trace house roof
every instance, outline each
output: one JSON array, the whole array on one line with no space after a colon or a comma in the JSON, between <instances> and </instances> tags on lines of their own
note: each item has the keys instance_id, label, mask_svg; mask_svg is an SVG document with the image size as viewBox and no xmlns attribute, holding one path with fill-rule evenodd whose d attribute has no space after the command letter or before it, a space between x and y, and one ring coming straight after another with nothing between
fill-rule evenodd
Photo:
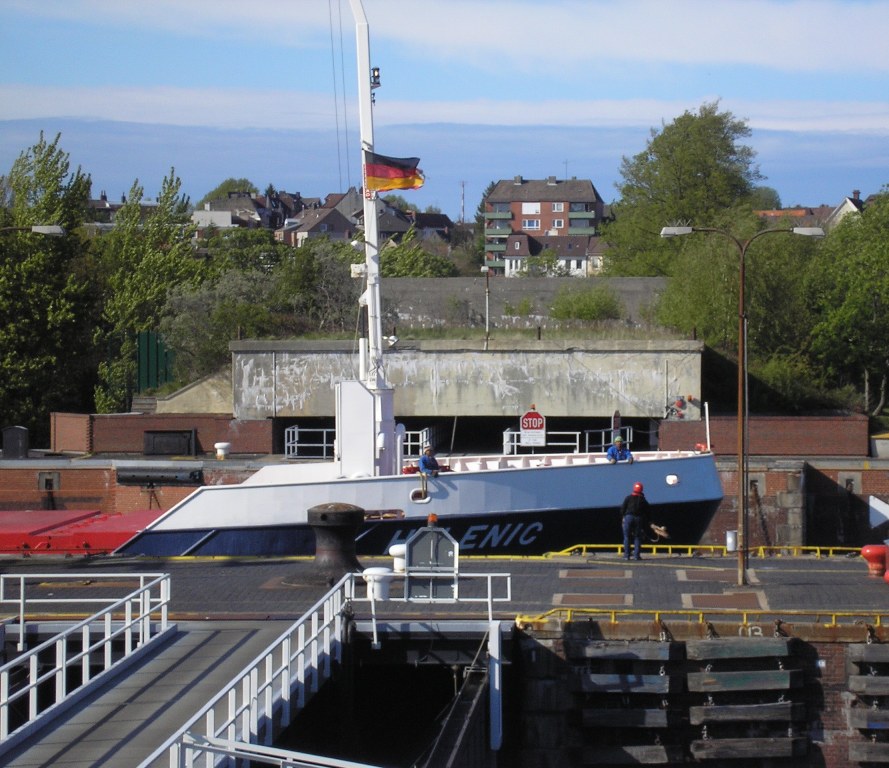
<instances>
[{"instance_id":1,"label":"house roof","mask_svg":"<svg viewBox=\"0 0 889 768\"><path fill-rule=\"evenodd\" d=\"M295 223L300 232L311 232L318 231L322 224L326 224L330 231L345 232L350 230L351 224L348 219L344 216L335 208L314 208L303 211L297 219Z\"/></svg>"},{"instance_id":2,"label":"house roof","mask_svg":"<svg viewBox=\"0 0 889 768\"><path fill-rule=\"evenodd\" d=\"M574 202L593 203L601 201L599 194L590 180L573 179L569 180L558 180L554 177L544 180L527 180L519 176L511 180L500 180L486 198L486 203L537 202Z\"/></svg>"},{"instance_id":3,"label":"house roof","mask_svg":"<svg viewBox=\"0 0 889 768\"><path fill-rule=\"evenodd\" d=\"M507 236L505 257L517 257L537 256L545 250L549 250L561 259L586 259L595 253L599 253L603 248L598 236L579 235L563 236L546 236L532 237L524 233L515 233Z\"/></svg>"}]
</instances>

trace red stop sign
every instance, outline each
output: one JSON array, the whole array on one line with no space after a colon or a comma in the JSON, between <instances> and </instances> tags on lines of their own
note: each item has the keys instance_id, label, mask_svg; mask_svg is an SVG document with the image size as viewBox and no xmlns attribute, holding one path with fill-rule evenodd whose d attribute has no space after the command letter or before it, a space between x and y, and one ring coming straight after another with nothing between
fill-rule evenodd
<instances>
[{"instance_id":1,"label":"red stop sign","mask_svg":"<svg viewBox=\"0 0 889 768\"><path fill-rule=\"evenodd\" d=\"M535 411L527 411L521 418L520 425L522 430L527 430L531 431L538 430L543 430L545 426L545 417Z\"/></svg>"}]
</instances>

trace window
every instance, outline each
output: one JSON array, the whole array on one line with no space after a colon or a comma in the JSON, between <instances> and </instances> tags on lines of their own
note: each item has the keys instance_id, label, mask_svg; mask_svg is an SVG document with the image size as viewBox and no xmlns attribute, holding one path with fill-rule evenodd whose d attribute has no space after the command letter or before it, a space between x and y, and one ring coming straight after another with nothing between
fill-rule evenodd
<instances>
[{"instance_id":1,"label":"window","mask_svg":"<svg viewBox=\"0 0 889 768\"><path fill-rule=\"evenodd\" d=\"M553 202L552 205L552 212L556 213L560 213L564 211L564 202Z\"/></svg>"},{"instance_id":2,"label":"window","mask_svg":"<svg viewBox=\"0 0 889 768\"><path fill-rule=\"evenodd\" d=\"M562 219L554 219L553 222L552 227L556 229L560 229L564 228L564 220Z\"/></svg>"},{"instance_id":3,"label":"window","mask_svg":"<svg viewBox=\"0 0 889 768\"><path fill-rule=\"evenodd\" d=\"M520 243L519 241L515 241L514 244L514 250L516 250L516 251L520 250Z\"/></svg>"},{"instance_id":4,"label":"window","mask_svg":"<svg viewBox=\"0 0 889 768\"><path fill-rule=\"evenodd\" d=\"M522 230L540 230L540 219L522 219Z\"/></svg>"},{"instance_id":5,"label":"window","mask_svg":"<svg viewBox=\"0 0 889 768\"><path fill-rule=\"evenodd\" d=\"M541 204L538 202L529 202L525 203L522 203L522 215L539 215L541 211Z\"/></svg>"}]
</instances>

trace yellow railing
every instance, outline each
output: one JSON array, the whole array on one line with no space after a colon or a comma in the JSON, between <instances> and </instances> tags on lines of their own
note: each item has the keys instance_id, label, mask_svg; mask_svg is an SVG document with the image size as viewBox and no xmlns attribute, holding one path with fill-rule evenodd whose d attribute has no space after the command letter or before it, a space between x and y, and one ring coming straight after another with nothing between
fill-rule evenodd
<instances>
[{"instance_id":1,"label":"yellow railing","mask_svg":"<svg viewBox=\"0 0 889 768\"><path fill-rule=\"evenodd\" d=\"M789 557L812 556L819 558L841 556L860 555L860 548L833 546L816 546L783 545L779 546L758 546L749 548L749 556L761 558L770 557ZM685 556L689 557L704 555L731 557L736 557L738 552L729 550L723 545L681 544L658 543L642 545L641 550L652 555L660 554L674 556ZM543 556L547 558L578 556L598 553L622 555L624 545L619 544L579 544L557 552L550 552Z\"/></svg>"},{"instance_id":2,"label":"yellow railing","mask_svg":"<svg viewBox=\"0 0 889 768\"><path fill-rule=\"evenodd\" d=\"M716 620L740 620L737 625L746 627L763 624L762 617L767 617L766 624L774 624L776 635L780 635L780 626L789 618L808 619L810 623L821 624L827 628L852 625L862 625L869 631L873 628L883 626L885 618L889 618L889 611L873 613L858 611L834 611L795 609L784 610L716 609L678 609L660 610L652 609L559 607L535 615L519 614L516 618L516 626L523 628L552 621L571 622L593 619L619 625L621 617L627 621L650 620L665 627L667 617L689 623L708 624ZM751 621L754 617L760 620Z\"/></svg>"}]
</instances>

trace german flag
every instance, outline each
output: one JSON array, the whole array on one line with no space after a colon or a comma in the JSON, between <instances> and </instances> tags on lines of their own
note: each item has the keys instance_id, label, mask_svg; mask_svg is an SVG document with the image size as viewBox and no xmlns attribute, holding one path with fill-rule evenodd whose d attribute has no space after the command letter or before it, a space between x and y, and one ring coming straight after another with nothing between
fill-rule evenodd
<instances>
[{"instance_id":1,"label":"german flag","mask_svg":"<svg viewBox=\"0 0 889 768\"><path fill-rule=\"evenodd\" d=\"M420 188L424 182L423 172L417 168L420 158L396 158L370 152L365 152L365 189L371 191L382 191Z\"/></svg>"}]
</instances>

